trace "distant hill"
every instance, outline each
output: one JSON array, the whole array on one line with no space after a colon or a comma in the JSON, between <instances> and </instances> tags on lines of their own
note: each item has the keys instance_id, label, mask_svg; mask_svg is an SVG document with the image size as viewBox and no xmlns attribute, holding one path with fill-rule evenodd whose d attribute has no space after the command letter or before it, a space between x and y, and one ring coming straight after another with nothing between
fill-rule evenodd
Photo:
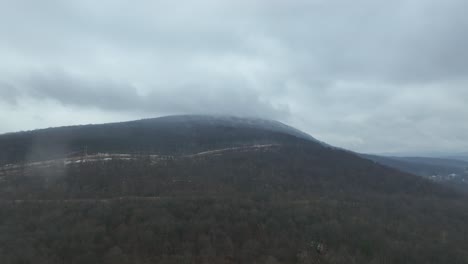
<instances>
[{"instance_id":1,"label":"distant hill","mask_svg":"<svg viewBox=\"0 0 468 264\"><path fill-rule=\"evenodd\" d=\"M454 159L466 161L468 162L468 153L464 152L466 153L460 153L452 154L445 156L446 158L450 159Z\"/></svg>"},{"instance_id":2,"label":"distant hill","mask_svg":"<svg viewBox=\"0 0 468 264\"><path fill-rule=\"evenodd\" d=\"M443 158L421 157L391 157L363 154L360 156L366 158L386 166L387 166L409 173L425 177L434 181L443 183L461 190L468 191L468 161L456 159Z\"/></svg>"}]
</instances>

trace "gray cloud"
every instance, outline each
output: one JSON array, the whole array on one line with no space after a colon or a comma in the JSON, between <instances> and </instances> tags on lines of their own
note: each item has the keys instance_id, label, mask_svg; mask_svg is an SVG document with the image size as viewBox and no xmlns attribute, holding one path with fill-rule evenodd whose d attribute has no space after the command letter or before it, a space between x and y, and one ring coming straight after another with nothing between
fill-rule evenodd
<instances>
[{"instance_id":1,"label":"gray cloud","mask_svg":"<svg viewBox=\"0 0 468 264\"><path fill-rule=\"evenodd\" d=\"M67 1L49 0L43 1L20 0L10 3L0 2L0 109L0 117L5 124L0 132L78 122L89 119L94 122L185 113L216 113L259 116L281 120L296 126L329 143L356 150L378 152L401 151L459 151L468 148L467 124L468 78L468 18L465 14L468 2L463 0L373 1L316 0L192 1ZM56 116L61 111L72 117ZM32 112L38 117L37 122L31 119Z\"/></svg>"},{"instance_id":2,"label":"gray cloud","mask_svg":"<svg viewBox=\"0 0 468 264\"><path fill-rule=\"evenodd\" d=\"M16 104L16 101L19 96L19 92L15 87L8 83L0 81L0 90L1 92L0 101L4 101L6 103L12 104Z\"/></svg>"},{"instance_id":3,"label":"gray cloud","mask_svg":"<svg viewBox=\"0 0 468 264\"><path fill-rule=\"evenodd\" d=\"M208 80L203 83L194 83L178 86L173 86L164 88L152 87L145 92L141 92L134 86L128 83L121 83L110 80L89 80L68 74L62 71L45 74L32 74L18 87L9 86L12 95L22 95L41 100L54 100L64 105L79 107L92 107L112 111L123 111L155 113L216 113L221 114L254 115L267 118L285 118L289 114L287 105L273 105L266 101L262 101L259 95L247 83L236 80L223 79L219 80Z\"/></svg>"}]
</instances>

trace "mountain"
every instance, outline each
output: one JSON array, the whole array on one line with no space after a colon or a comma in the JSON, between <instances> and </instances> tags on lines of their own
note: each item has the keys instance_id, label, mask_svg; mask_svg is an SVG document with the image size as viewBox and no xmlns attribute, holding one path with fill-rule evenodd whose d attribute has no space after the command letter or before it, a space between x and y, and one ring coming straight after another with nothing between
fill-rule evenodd
<instances>
[{"instance_id":1,"label":"mountain","mask_svg":"<svg viewBox=\"0 0 468 264\"><path fill-rule=\"evenodd\" d=\"M302 132L277 122L250 118L198 116L175 116L119 123L56 128L0 135L0 151L4 166L0 167L0 255L2 263L268 263L468 263L468 247L466 223L468 219L468 204L464 194L418 176L387 167L348 151L331 147Z\"/></svg>"},{"instance_id":2,"label":"mountain","mask_svg":"<svg viewBox=\"0 0 468 264\"><path fill-rule=\"evenodd\" d=\"M322 144L311 136L296 129L275 121L252 118L244 118L224 116L171 116L166 117L127 122L96 125L74 126L46 129L0 135L0 164L17 163L23 161L34 161L52 159L83 152L85 148L89 154L102 152L121 153L150 152L156 154L172 154L193 153L211 149L244 145L286 142L294 138L298 138Z\"/></svg>"}]
</instances>

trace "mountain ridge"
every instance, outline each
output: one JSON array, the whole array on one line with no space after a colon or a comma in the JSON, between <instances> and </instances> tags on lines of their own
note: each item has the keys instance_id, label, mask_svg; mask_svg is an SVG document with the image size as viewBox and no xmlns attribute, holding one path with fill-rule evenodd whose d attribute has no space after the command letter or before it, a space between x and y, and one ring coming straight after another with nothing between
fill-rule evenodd
<instances>
[{"instance_id":1,"label":"mountain ridge","mask_svg":"<svg viewBox=\"0 0 468 264\"><path fill-rule=\"evenodd\" d=\"M178 115L171 116L123 122L50 128L23 132L11 133L0 135L0 164L42 160L60 157L69 153L83 151L85 147L89 153L108 152L149 152L163 154L186 152L199 152L216 148L220 148L232 145L237 146L256 143L274 143L299 140L305 140L326 146L326 144L301 131L277 121L255 118L245 118L229 116Z\"/></svg>"}]
</instances>

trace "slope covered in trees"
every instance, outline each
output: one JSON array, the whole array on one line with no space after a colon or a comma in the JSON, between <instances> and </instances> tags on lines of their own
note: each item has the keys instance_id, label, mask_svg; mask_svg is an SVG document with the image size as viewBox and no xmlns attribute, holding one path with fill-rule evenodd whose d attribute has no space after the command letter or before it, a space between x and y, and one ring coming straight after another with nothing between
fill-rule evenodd
<instances>
[{"instance_id":1,"label":"slope covered in trees","mask_svg":"<svg viewBox=\"0 0 468 264\"><path fill-rule=\"evenodd\" d=\"M276 131L255 130L254 136L246 136L243 140L225 141L219 151L209 143L200 148L192 148L190 153L176 151L164 157L145 154L134 155L130 158L91 160L84 156L71 164L60 161L43 166L19 166L14 169L4 169L0 174L0 257L3 263L335 263L468 263L467 197L417 176L393 170L348 152L326 146L313 140ZM269 142L264 145L238 148L252 143ZM230 137L213 133L216 139Z\"/></svg>"}]
</instances>

